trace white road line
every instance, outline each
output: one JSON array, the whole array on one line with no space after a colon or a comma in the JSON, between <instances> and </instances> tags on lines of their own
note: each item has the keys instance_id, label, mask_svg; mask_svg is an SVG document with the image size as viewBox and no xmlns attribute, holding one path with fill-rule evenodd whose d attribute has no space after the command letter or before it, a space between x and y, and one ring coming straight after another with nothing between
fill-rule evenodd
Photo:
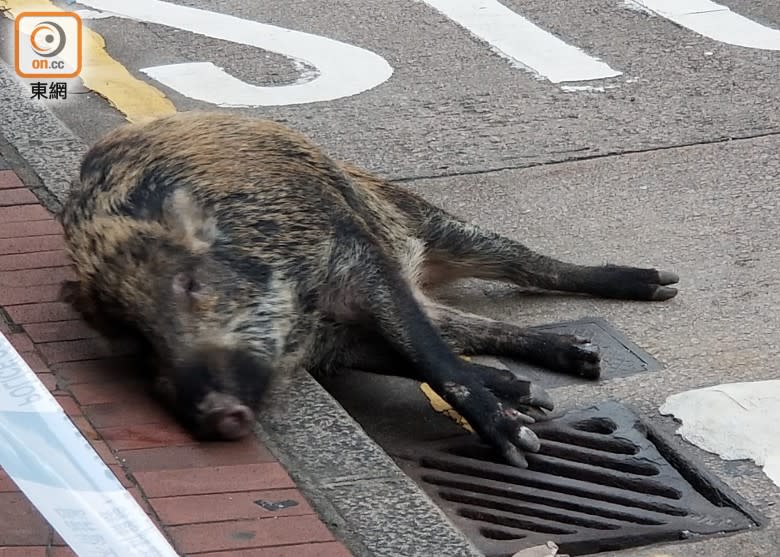
<instances>
[{"instance_id":1,"label":"white road line","mask_svg":"<svg viewBox=\"0 0 780 557\"><path fill-rule=\"evenodd\" d=\"M314 71L304 72L303 78L294 84L274 87L263 87L250 84L228 74L222 69L210 62L196 62L156 66L141 69L145 74L188 97L224 107L249 107L298 104L332 100L354 95L378 86L391 77L393 70L384 58L368 50L328 38L205 10L192 8L158 0L79 0L80 4L120 16L167 26L230 42L252 46L284 55L296 62L299 68L313 67Z\"/></svg>"},{"instance_id":2,"label":"white road line","mask_svg":"<svg viewBox=\"0 0 780 557\"><path fill-rule=\"evenodd\" d=\"M595 80L619 76L621 72L614 70L607 64L566 43L495 0L425 0L423 1L489 44L494 51L506 58L514 65L530 71L554 83Z\"/></svg>"},{"instance_id":3,"label":"white road line","mask_svg":"<svg viewBox=\"0 0 780 557\"><path fill-rule=\"evenodd\" d=\"M780 30L767 27L732 11L723 5L707 0L631 0L636 4L644 7L654 13L703 36L731 45L766 50L780 50Z\"/></svg>"},{"instance_id":4,"label":"white road line","mask_svg":"<svg viewBox=\"0 0 780 557\"><path fill-rule=\"evenodd\" d=\"M759 465L773 482L780 487L780 436L777 431L780 420L780 380L723 384L679 393L668 397L659 410L663 414L672 414L683 423L677 432L690 442L707 451L717 454L725 460L751 459Z\"/></svg>"},{"instance_id":5,"label":"white road line","mask_svg":"<svg viewBox=\"0 0 780 557\"><path fill-rule=\"evenodd\" d=\"M588 85L564 85L560 88L566 92L580 92L603 93L607 91L605 90L617 88L617 85L594 86Z\"/></svg>"},{"instance_id":6,"label":"white road line","mask_svg":"<svg viewBox=\"0 0 780 557\"><path fill-rule=\"evenodd\" d=\"M79 557L176 557L177 554L132 496L121 484L87 441L69 419L57 402L4 336L0 333L0 465L31 502Z\"/></svg>"}]
</instances>

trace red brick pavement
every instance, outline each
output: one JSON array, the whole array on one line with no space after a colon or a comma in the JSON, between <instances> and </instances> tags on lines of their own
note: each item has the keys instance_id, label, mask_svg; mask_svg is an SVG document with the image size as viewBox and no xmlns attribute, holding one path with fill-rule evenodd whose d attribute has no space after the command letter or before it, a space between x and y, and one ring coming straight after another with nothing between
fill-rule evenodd
<instances>
[{"instance_id":1,"label":"red brick pavement","mask_svg":"<svg viewBox=\"0 0 780 557\"><path fill-rule=\"evenodd\" d=\"M316 515L285 470L259 441L251 439L233 443L197 443L149 398L136 376L132 358L112 350L66 305L56 300L60 281L74 276L64 251L59 224L11 170L0 170L0 304L11 323L0 320L0 329L47 386L82 433L182 555L210 557L347 557L351 555ZM66 557L74 554L0 468L0 557ZM297 504L274 510L274 505L259 503L293 501Z\"/></svg>"}]
</instances>

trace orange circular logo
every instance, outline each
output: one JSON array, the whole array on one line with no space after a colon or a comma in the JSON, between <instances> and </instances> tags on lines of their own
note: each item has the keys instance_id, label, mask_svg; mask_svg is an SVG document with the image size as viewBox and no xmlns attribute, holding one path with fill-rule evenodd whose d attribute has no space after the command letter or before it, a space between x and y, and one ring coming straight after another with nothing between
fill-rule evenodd
<instances>
[{"instance_id":1,"label":"orange circular logo","mask_svg":"<svg viewBox=\"0 0 780 557\"><path fill-rule=\"evenodd\" d=\"M32 48L39 56L46 57L52 57L57 55L64 49L66 41L66 36L62 27L55 23L50 21L45 21L36 25L30 36L30 40Z\"/></svg>"}]
</instances>

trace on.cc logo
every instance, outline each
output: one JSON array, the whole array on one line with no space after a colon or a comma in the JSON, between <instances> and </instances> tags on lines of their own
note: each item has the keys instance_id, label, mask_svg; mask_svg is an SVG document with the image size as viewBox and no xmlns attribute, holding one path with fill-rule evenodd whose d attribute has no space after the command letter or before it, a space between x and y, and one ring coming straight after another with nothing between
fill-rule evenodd
<instances>
[{"instance_id":1,"label":"on.cc logo","mask_svg":"<svg viewBox=\"0 0 780 557\"><path fill-rule=\"evenodd\" d=\"M82 66L82 21L77 13L53 11L51 12L22 12L15 19L15 32L14 53L16 74L24 78L45 78L64 79L78 76Z\"/></svg>"},{"instance_id":2,"label":"on.cc logo","mask_svg":"<svg viewBox=\"0 0 780 557\"><path fill-rule=\"evenodd\" d=\"M30 36L30 42L32 47L38 55L48 58L55 56L61 52L65 47L67 39L65 32L61 26L52 21L43 21L35 26Z\"/></svg>"}]
</instances>

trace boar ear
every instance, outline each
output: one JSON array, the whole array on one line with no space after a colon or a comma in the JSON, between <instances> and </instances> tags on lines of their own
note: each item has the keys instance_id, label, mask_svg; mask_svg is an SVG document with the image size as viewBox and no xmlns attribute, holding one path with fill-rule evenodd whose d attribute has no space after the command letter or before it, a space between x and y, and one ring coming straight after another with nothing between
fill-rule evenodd
<instances>
[{"instance_id":1,"label":"boar ear","mask_svg":"<svg viewBox=\"0 0 780 557\"><path fill-rule=\"evenodd\" d=\"M188 192L183 189L176 189L165 202L165 218L172 230L192 251L197 253L206 251L213 245L217 234L216 219L207 213L204 208L197 203Z\"/></svg>"}]
</instances>

